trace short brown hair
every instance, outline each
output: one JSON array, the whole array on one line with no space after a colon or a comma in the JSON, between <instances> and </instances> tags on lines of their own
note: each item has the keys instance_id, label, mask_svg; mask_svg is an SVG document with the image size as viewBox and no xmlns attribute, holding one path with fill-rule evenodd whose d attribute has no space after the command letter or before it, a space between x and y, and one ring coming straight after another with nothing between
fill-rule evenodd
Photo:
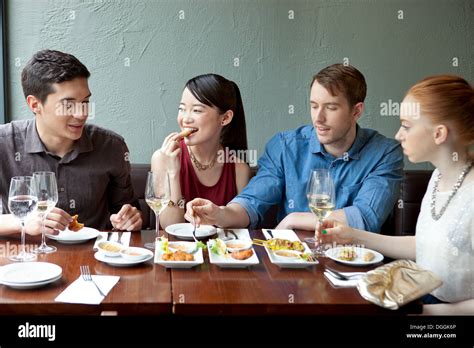
<instances>
[{"instance_id":1,"label":"short brown hair","mask_svg":"<svg viewBox=\"0 0 474 348\"><path fill-rule=\"evenodd\" d=\"M341 64L334 64L327 67L318 72L313 78L311 84L311 88L316 81L330 92L333 97L340 92L345 96L348 101L350 106L352 107L360 102L364 102L366 96L367 88L365 79L362 73L353 66Z\"/></svg>"},{"instance_id":2,"label":"short brown hair","mask_svg":"<svg viewBox=\"0 0 474 348\"><path fill-rule=\"evenodd\" d=\"M23 69L21 76L21 81L25 99L29 94L34 96L44 103L50 93L54 93L53 84L72 80L79 77L89 78L90 74L88 70L77 58L72 55L58 51L46 49L36 52Z\"/></svg>"}]
</instances>

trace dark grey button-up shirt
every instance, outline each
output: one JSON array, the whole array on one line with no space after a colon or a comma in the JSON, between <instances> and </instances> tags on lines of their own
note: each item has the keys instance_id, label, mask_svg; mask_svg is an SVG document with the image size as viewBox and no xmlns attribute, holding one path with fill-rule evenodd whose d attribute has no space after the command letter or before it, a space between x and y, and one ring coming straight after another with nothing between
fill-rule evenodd
<instances>
[{"instance_id":1,"label":"dark grey button-up shirt","mask_svg":"<svg viewBox=\"0 0 474 348\"><path fill-rule=\"evenodd\" d=\"M35 119L15 121L0 126L0 192L4 206L4 213L8 212L7 205L10 180L14 176L32 175L36 171L51 171L55 173L57 179L59 200L57 206L72 215L79 214L79 221L90 227L101 229L110 228L110 215L119 211L123 204L129 203L139 208L138 202L134 198L130 175L129 151L122 137L113 132L94 125L86 124L82 137L76 141L72 150L62 158L49 153L40 139L36 127Z\"/></svg>"}]
</instances>

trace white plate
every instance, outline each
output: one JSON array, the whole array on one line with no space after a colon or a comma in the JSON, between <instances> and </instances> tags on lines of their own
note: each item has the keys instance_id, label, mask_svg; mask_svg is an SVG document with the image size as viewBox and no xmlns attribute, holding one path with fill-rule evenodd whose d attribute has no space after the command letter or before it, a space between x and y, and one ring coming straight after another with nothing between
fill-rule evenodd
<instances>
[{"instance_id":1,"label":"white plate","mask_svg":"<svg viewBox=\"0 0 474 348\"><path fill-rule=\"evenodd\" d=\"M87 227L83 227L82 229L77 232L74 232L67 229L61 232L57 235L45 234L48 238L52 239L64 244L76 244L83 243L91 239L95 238L99 235L99 231L95 229Z\"/></svg>"},{"instance_id":2,"label":"white plate","mask_svg":"<svg viewBox=\"0 0 474 348\"><path fill-rule=\"evenodd\" d=\"M44 262L24 262L20 263L9 264L0 268L0 283L18 289L26 289L39 287L55 281L62 277L62 268L55 264Z\"/></svg>"},{"instance_id":3,"label":"white plate","mask_svg":"<svg viewBox=\"0 0 474 348\"><path fill-rule=\"evenodd\" d=\"M149 253L149 250L144 248L138 247L125 247L121 250L120 255L121 257L127 260L136 261L141 260L148 257ZM136 254L132 255L127 253L127 251L129 252L133 252Z\"/></svg>"},{"instance_id":4,"label":"white plate","mask_svg":"<svg viewBox=\"0 0 474 348\"><path fill-rule=\"evenodd\" d=\"M193 229L193 225L189 223L181 223L175 224L166 227L165 231L170 234L180 239L187 240L193 240L192 233ZM197 239L204 239L213 235L217 233L217 229L215 227L208 225L202 225L196 229L196 235Z\"/></svg>"},{"instance_id":5,"label":"white plate","mask_svg":"<svg viewBox=\"0 0 474 348\"><path fill-rule=\"evenodd\" d=\"M281 268L304 268L319 264L319 261L308 262L302 259L292 260L285 260L280 257L274 255L272 251L266 247L264 247L270 259L270 261ZM273 230L262 229L264 236L268 239L272 237L267 231L271 231L274 238L278 238L285 239L292 241L300 241L296 233L292 230ZM311 253L310 249L306 243L302 242L305 249L303 253Z\"/></svg>"},{"instance_id":6,"label":"white plate","mask_svg":"<svg viewBox=\"0 0 474 348\"><path fill-rule=\"evenodd\" d=\"M302 259L292 260L283 260L281 257L275 256L273 252L265 246L265 249L269 257L271 262L281 268L304 268L319 264L317 260L312 262L306 261ZM305 242L302 243L305 248L304 253L311 253L311 251L307 245Z\"/></svg>"},{"instance_id":7,"label":"white plate","mask_svg":"<svg viewBox=\"0 0 474 348\"><path fill-rule=\"evenodd\" d=\"M325 252L327 257L333 260L347 265L358 266L364 266L373 264L381 262L384 258L384 256L378 252L370 249L359 247L354 247L357 254L357 256L354 260L350 261L342 260L338 258L340 251L343 247L337 247L329 249ZM363 255L367 252L371 252L375 254L374 259L369 262L363 261Z\"/></svg>"},{"instance_id":8,"label":"white plate","mask_svg":"<svg viewBox=\"0 0 474 348\"><path fill-rule=\"evenodd\" d=\"M244 250L249 249L252 247L252 241L250 240L232 239L234 240L227 240L223 243L225 243L229 252L240 251ZM232 245L241 245L238 247L232 247Z\"/></svg>"},{"instance_id":9,"label":"white plate","mask_svg":"<svg viewBox=\"0 0 474 348\"><path fill-rule=\"evenodd\" d=\"M106 256L100 252L96 252L94 255L95 258L100 261L108 264L112 266L121 267L126 267L131 266L145 262L153 258L153 253L150 249L149 252L146 257L138 260L128 260L120 256L121 257L110 257Z\"/></svg>"},{"instance_id":10,"label":"white plate","mask_svg":"<svg viewBox=\"0 0 474 348\"><path fill-rule=\"evenodd\" d=\"M201 248L197 249L199 250L193 254L194 256L194 261L165 261L161 258L163 253L160 249L159 243L157 246L157 250L155 253L155 258L154 262L167 268L191 268L203 263L204 262L203 257L203 253Z\"/></svg>"},{"instance_id":11,"label":"white plate","mask_svg":"<svg viewBox=\"0 0 474 348\"><path fill-rule=\"evenodd\" d=\"M254 249L252 247L253 255L249 258L245 260L237 260L233 258L228 253L226 256L214 254L210 249L210 240L207 244L210 263L214 264L222 268L245 268L250 266L259 264L259 260Z\"/></svg>"},{"instance_id":12,"label":"white plate","mask_svg":"<svg viewBox=\"0 0 474 348\"><path fill-rule=\"evenodd\" d=\"M195 242L179 242L169 241L168 243L168 247L171 252L174 252L180 250L186 253L195 253L197 248L197 246Z\"/></svg>"},{"instance_id":13,"label":"white plate","mask_svg":"<svg viewBox=\"0 0 474 348\"><path fill-rule=\"evenodd\" d=\"M62 274L54 278L40 282L28 283L18 283L0 282L0 284L4 284L6 286L16 289L31 289L38 288L43 286L54 282L62 278Z\"/></svg>"}]
</instances>

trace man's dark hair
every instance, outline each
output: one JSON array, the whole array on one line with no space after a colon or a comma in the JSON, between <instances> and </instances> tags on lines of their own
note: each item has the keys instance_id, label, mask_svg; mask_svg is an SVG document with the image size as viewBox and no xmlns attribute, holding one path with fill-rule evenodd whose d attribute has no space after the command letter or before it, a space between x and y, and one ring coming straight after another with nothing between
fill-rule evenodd
<instances>
[{"instance_id":1,"label":"man's dark hair","mask_svg":"<svg viewBox=\"0 0 474 348\"><path fill-rule=\"evenodd\" d=\"M366 96L367 88L365 79L362 73L353 66L341 64L334 64L327 67L318 72L313 78L311 84L311 88L316 81L326 89L329 91L332 96L342 93L348 101L351 108L360 102L364 102Z\"/></svg>"},{"instance_id":2,"label":"man's dark hair","mask_svg":"<svg viewBox=\"0 0 474 348\"><path fill-rule=\"evenodd\" d=\"M22 71L21 80L23 91L26 98L29 94L34 96L44 103L50 93L54 93L53 84L72 80L79 77L87 78L91 75L88 70L77 58L72 55L58 51L52 50L41 50L34 54Z\"/></svg>"}]
</instances>

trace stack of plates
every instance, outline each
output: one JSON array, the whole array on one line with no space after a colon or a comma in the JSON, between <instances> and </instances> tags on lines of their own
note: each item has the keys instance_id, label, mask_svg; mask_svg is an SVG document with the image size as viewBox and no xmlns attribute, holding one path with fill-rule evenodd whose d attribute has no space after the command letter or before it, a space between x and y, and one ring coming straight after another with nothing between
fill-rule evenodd
<instances>
[{"instance_id":1,"label":"stack of plates","mask_svg":"<svg viewBox=\"0 0 474 348\"><path fill-rule=\"evenodd\" d=\"M2 284L17 289L30 289L40 287L53 282L61 278L62 274L62 268L55 264L44 262L22 262L20 263L15 263L6 265L0 268L0 284Z\"/></svg>"}]
</instances>

